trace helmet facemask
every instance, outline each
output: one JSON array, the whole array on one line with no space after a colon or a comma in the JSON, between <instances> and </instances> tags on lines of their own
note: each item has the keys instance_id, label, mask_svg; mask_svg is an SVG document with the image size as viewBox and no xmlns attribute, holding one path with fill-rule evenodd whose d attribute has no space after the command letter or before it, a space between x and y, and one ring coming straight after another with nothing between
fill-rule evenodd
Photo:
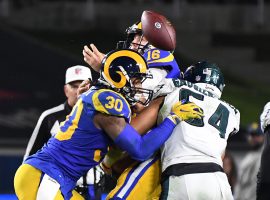
<instances>
[{"instance_id":1,"label":"helmet facemask","mask_svg":"<svg viewBox=\"0 0 270 200\"><path fill-rule=\"evenodd\" d=\"M144 43L144 37L141 26L141 22L138 22L134 24L130 27L125 30L127 37L125 41L119 41L117 44L117 49L125 49L127 48L132 49L139 52L139 53L143 55L150 47L148 40L147 43ZM136 41L134 41L135 39L136 37Z\"/></svg>"},{"instance_id":2,"label":"helmet facemask","mask_svg":"<svg viewBox=\"0 0 270 200\"><path fill-rule=\"evenodd\" d=\"M128 74L126 70L122 66L118 66L118 67L121 71L125 77L127 81L127 83L124 87L119 90L119 92L125 96L125 97L129 102L131 106L132 106L137 103L141 103L142 105L147 106L151 100L153 96L153 91L151 90L142 88L142 83L147 79L153 78L151 77L153 76L149 73L148 72L144 73L136 72ZM139 86L137 86L136 82L138 83L139 81Z\"/></svg>"}]
</instances>

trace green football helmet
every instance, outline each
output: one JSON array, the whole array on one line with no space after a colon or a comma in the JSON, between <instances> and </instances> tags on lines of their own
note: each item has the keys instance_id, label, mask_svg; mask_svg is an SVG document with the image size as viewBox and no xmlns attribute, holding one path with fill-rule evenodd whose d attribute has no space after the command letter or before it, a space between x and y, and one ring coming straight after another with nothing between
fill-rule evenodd
<instances>
[{"instance_id":1,"label":"green football helmet","mask_svg":"<svg viewBox=\"0 0 270 200\"><path fill-rule=\"evenodd\" d=\"M188 67L184 74L184 79L193 83L194 83L198 84L201 88L205 89L211 92L219 98L220 98L222 92L225 86L224 82L224 78L222 73L219 67L214 63L210 63L206 61L201 61L192 66Z\"/></svg>"}]
</instances>

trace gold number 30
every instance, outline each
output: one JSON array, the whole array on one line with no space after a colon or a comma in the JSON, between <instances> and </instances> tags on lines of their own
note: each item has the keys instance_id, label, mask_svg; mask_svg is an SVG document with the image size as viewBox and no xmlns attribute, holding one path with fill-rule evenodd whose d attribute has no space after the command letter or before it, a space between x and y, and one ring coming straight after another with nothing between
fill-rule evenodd
<instances>
[{"instance_id":1,"label":"gold number 30","mask_svg":"<svg viewBox=\"0 0 270 200\"><path fill-rule=\"evenodd\" d=\"M116 111L121 112L123 108L123 102L119 99L115 99L114 97L110 96L109 95L106 99L109 101L106 105L105 103L105 107L108 109L113 109L113 107Z\"/></svg>"}]
</instances>

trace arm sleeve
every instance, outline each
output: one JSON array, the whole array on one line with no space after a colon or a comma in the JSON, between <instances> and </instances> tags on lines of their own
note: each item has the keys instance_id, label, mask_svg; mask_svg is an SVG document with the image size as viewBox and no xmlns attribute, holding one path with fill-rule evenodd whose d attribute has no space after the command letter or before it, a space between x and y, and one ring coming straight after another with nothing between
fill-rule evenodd
<instances>
[{"instance_id":1,"label":"arm sleeve","mask_svg":"<svg viewBox=\"0 0 270 200\"><path fill-rule=\"evenodd\" d=\"M171 120L167 119L165 119L159 126L153 129L149 132L141 137L131 125L127 124L120 134L116 137L114 141L121 149L126 150L133 159L141 161L148 159L169 137L174 129L175 125Z\"/></svg>"}]
</instances>

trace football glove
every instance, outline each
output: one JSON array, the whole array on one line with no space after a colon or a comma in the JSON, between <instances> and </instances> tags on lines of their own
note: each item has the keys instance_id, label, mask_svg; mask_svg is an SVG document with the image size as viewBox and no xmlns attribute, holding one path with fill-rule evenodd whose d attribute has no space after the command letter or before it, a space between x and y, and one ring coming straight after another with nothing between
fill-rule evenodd
<instances>
[{"instance_id":1,"label":"football glove","mask_svg":"<svg viewBox=\"0 0 270 200\"><path fill-rule=\"evenodd\" d=\"M99 165L99 166L103 171L105 174L112 176L112 168L108 166L106 166L106 164L102 161Z\"/></svg>"},{"instance_id":2,"label":"football glove","mask_svg":"<svg viewBox=\"0 0 270 200\"><path fill-rule=\"evenodd\" d=\"M175 103L172 107L170 115L168 117L170 120L176 124L180 123L181 121L185 121L191 119L200 119L204 117L203 110L193 102L184 102L186 101L180 102Z\"/></svg>"},{"instance_id":3,"label":"football glove","mask_svg":"<svg viewBox=\"0 0 270 200\"><path fill-rule=\"evenodd\" d=\"M100 181L104 175L105 172L104 171L99 165L96 166L90 169L87 173L85 177L86 179L86 184L88 185L92 185L100 182ZM82 186L84 185L84 181L83 179L85 178L81 177L77 182L76 185L78 186Z\"/></svg>"},{"instance_id":4,"label":"football glove","mask_svg":"<svg viewBox=\"0 0 270 200\"><path fill-rule=\"evenodd\" d=\"M125 155L125 152L116 147L110 147L109 150L100 164L100 166L104 172L108 175L112 175L112 168L111 170L112 165L120 159Z\"/></svg>"}]
</instances>

